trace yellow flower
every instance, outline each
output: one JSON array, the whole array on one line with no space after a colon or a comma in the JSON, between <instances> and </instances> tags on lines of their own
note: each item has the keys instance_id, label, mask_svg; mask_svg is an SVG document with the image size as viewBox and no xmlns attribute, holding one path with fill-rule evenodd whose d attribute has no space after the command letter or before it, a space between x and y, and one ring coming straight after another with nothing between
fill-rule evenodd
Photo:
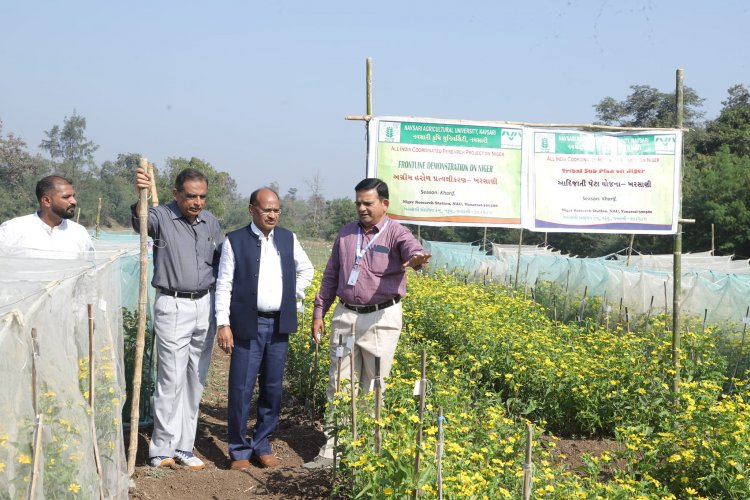
<instances>
[{"instance_id":1,"label":"yellow flower","mask_svg":"<svg viewBox=\"0 0 750 500\"><path fill-rule=\"evenodd\" d=\"M0 462L0 472L4 471L6 466L5 463Z\"/></svg>"},{"instance_id":2,"label":"yellow flower","mask_svg":"<svg viewBox=\"0 0 750 500\"><path fill-rule=\"evenodd\" d=\"M388 487L387 487L383 489L383 492L384 494L389 496L393 494L393 489Z\"/></svg>"},{"instance_id":3,"label":"yellow flower","mask_svg":"<svg viewBox=\"0 0 750 500\"><path fill-rule=\"evenodd\" d=\"M70 484L68 487L68 491L75 493L77 493L79 492L81 488L79 484L75 483L70 483Z\"/></svg>"},{"instance_id":4,"label":"yellow flower","mask_svg":"<svg viewBox=\"0 0 750 500\"><path fill-rule=\"evenodd\" d=\"M18 458L18 462L21 464L31 464L31 458L30 456L25 454L21 454Z\"/></svg>"},{"instance_id":5,"label":"yellow flower","mask_svg":"<svg viewBox=\"0 0 750 500\"><path fill-rule=\"evenodd\" d=\"M416 423L418 423L420 420L418 416L416 415L411 415L409 418L410 421Z\"/></svg>"}]
</instances>

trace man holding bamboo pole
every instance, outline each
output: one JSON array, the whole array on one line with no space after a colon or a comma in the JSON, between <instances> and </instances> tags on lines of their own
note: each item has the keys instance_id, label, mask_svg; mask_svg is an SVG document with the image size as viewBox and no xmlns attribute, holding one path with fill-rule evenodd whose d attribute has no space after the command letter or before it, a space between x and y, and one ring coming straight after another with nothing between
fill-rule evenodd
<instances>
[{"instance_id":1,"label":"man holding bamboo pole","mask_svg":"<svg viewBox=\"0 0 750 500\"><path fill-rule=\"evenodd\" d=\"M388 377L402 326L402 306L400 302L406 291L406 267L419 269L431 259L408 229L387 216L389 191L386 183L376 178L366 178L355 186L356 206L359 220L343 226L336 239L322 279L320 290L315 299L312 327L313 340L318 343L324 331L323 317L338 296L339 301L333 312L330 351L331 365L327 395L329 401L333 398L337 381L337 343L333 340L342 334L353 351L353 367L348 356L342 357L342 379L359 380L363 390L369 391L376 376L376 358L381 358L380 375ZM326 467L334 463L333 439L329 439L313 462L305 464L306 468Z\"/></svg>"},{"instance_id":2,"label":"man holding bamboo pole","mask_svg":"<svg viewBox=\"0 0 750 500\"><path fill-rule=\"evenodd\" d=\"M158 359L157 383L154 398L154 426L149 451L149 464L154 467L171 466L175 461L191 469L201 469L206 465L193 454L199 407L216 332L213 301L213 291L223 235L217 219L205 209L209 181L204 174L189 167L178 174L173 190L173 202L148 209L148 234L155 242L153 252L154 272L152 283L157 292L154 304L154 326ZM150 188L152 179L146 171L140 167L136 169L135 185L137 189ZM137 202L131 207L133 212L132 224L135 231L140 231Z\"/></svg>"}]
</instances>

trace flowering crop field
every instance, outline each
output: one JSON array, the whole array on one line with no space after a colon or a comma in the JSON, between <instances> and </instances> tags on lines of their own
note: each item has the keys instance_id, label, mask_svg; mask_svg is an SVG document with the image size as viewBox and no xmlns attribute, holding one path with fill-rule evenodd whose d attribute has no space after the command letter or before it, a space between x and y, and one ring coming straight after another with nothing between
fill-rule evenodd
<instances>
[{"instance_id":1,"label":"flowering crop field","mask_svg":"<svg viewBox=\"0 0 750 500\"><path fill-rule=\"evenodd\" d=\"M391 375L387 380L381 419L375 420L372 392L358 399L358 439L351 439L349 388L346 381L324 417L338 437L342 457L336 486L350 496L365 498L408 497L418 488L423 498L436 498L439 483L446 498L520 498L523 485L523 465L527 423L533 423L533 498L750 498L750 395L744 378L732 382L732 394L725 392L727 363L715 344L716 334L709 328L683 332L680 356L682 385L678 395L672 395L671 332L665 332L664 317L653 317L649 326L639 331L608 330L593 324L577 326L552 322L542 307L529 300L513 297L501 286L458 282L448 275L427 276L411 273L404 308L404 326ZM322 349L316 384L311 394L312 361L310 335L292 336L287 376L301 399L315 398L317 409L324 409L328 368L327 349ZM556 436L611 437L622 443L621 450L584 458L585 470L567 470L555 450ZM419 398L412 393L420 377L421 351L427 350L426 377L429 381L423 420L419 419ZM438 411L445 411L441 483L438 479L436 451L439 436ZM420 469L415 473L416 435L423 426ZM381 430L382 450L376 454L375 427ZM310 290L317 290L319 275ZM312 311L311 297L306 310Z\"/></svg>"}]
</instances>

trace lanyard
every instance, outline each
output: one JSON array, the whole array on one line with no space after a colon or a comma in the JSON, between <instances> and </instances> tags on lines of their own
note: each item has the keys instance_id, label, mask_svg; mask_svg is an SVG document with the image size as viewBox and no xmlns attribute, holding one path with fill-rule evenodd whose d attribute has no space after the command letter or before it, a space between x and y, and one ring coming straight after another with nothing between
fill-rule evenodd
<instances>
[{"instance_id":1,"label":"lanyard","mask_svg":"<svg viewBox=\"0 0 750 500\"><path fill-rule=\"evenodd\" d=\"M379 236L384 232L388 225L390 219L387 219L381 230L370 240L364 248L361 248L363 236L362 226L358 226L357 244L356 248L355 267L357 267L362 258L366 252L374 243Z\"/></svg>"}]
</instances>

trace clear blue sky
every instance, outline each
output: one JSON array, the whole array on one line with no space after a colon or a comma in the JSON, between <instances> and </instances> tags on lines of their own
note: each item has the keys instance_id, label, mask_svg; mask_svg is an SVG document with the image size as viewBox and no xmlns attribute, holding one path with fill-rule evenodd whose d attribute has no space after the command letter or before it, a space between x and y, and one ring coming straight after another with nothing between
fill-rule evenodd
<instances>
[{"instance_id":1,"label":"clear blue sky","mask_svg":"<svg viewBox=\"0 0 750 500\"><path fill-rule=\"evenodd\" d=\"M364 122L346 122L344 115L365 113L365 59L374 58L374 114L555 123L591 123L594 119L593 105L605 96L625 98L631 84L647 84L671 92L677 67L685 69L685 82L705 98L706 118L716 117L728 87L739 82L750 86L750 4L745 0L511 1L266 1L35 1L7 0L0 5L0 52L3 69L0 84L0 116L4 131L24 138L34 153L45 132L75 111L87 119L87 136L100 146L96 162L115 159L118 153L139 152L161 167L168 157L198 157L233 175L242 194L275 180L284 194L291 186L308 196L307 181L319 173L326 198L351 196L353 187L365 174Z\"/></svg>"}]
</instances>

